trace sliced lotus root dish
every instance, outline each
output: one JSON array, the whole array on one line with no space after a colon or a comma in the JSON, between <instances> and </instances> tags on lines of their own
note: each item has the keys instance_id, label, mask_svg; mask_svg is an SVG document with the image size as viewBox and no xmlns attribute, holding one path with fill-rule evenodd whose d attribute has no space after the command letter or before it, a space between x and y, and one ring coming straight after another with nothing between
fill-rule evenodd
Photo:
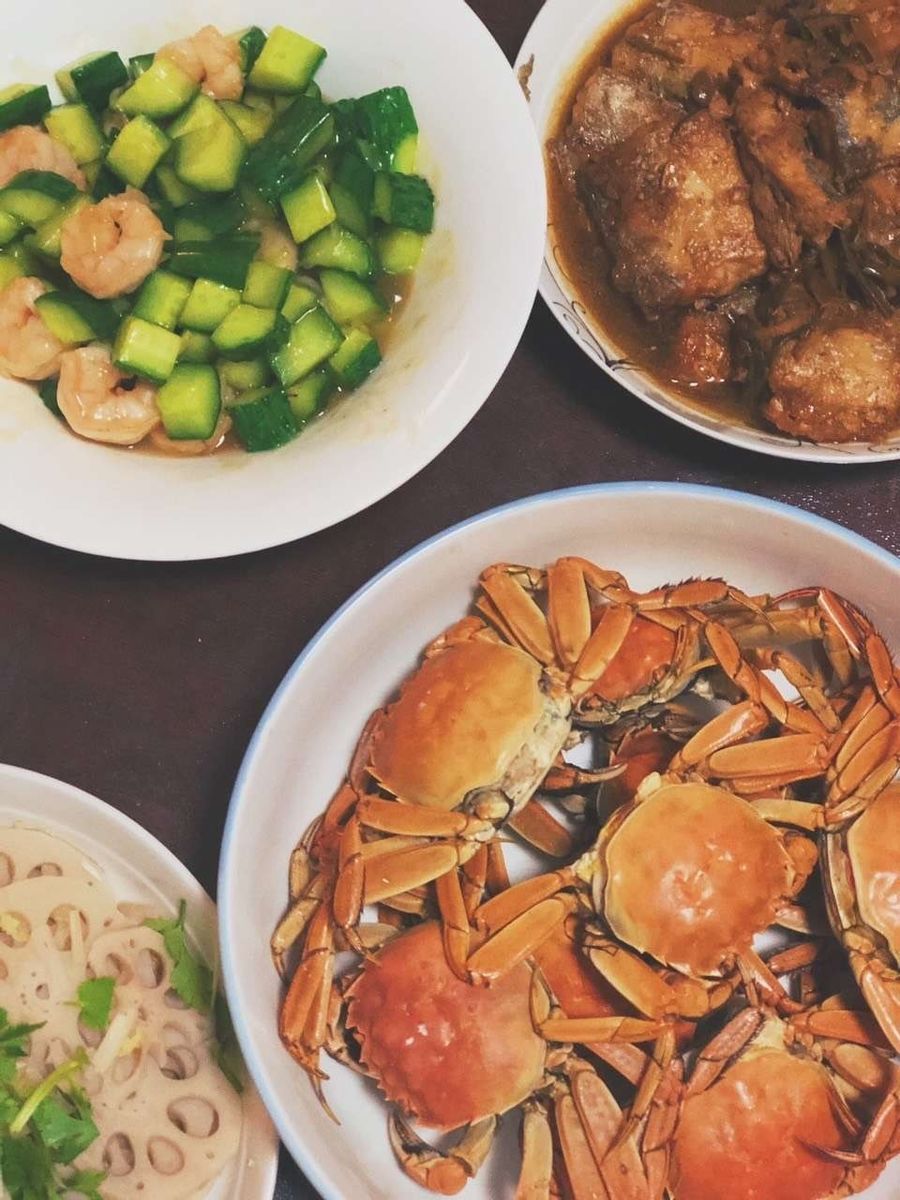
<instances>
[{"instance_id":1,"label":"sliced lotus root dish","mask_svg":"<svg viewBox=\"0 0 900 1200\"><path fill-rule=\"evenodd\" d=\"M75 1162L74 1168L106 1172L99 1194L106 1200L199 1200L240 1147L243 1104L218 1066L212 1015L184 1005L172 983L173 964L161 935L141 923L147 906L121 904L99 877L94 864L73 846L36 830L0 829L0 1006L13 1022L40 1024L19 1067L33 1085L83 1049L89 1061L77 1080L88 1096L99 1136ZM76 994L83 981L102 977L116 980L106 1031L92 1029L82 1020Z\"/></svg>"}]
</instances>

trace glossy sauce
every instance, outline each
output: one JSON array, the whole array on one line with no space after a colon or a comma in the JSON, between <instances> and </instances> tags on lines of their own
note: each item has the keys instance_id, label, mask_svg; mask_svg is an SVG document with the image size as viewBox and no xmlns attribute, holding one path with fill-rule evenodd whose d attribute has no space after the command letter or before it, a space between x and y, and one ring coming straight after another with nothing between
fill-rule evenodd
<instances>
[{"instance_id":1,"label":"glossy sauce","mask_svg":"<svg viewBox=\"0 0 900 1200\"><path fill-rule=\"evenodd\" d=\"M640 368L665 392L676 395L690 407L748 428L770 430L756 402L746 399L737 385L689 385L672 379L667 366L667 346L675 325L687 309L677 309L673 315L650 321L611 281L612 262L601 236L578 199L567 189L561 179L550 151L545 154L547 166L550 236L556 260L591 319L617 350L616 357ZM550 142L563 135L568 127L575 98L586 81L599 66L608 65L612 49L630 25L660 5L653 3L639 3L624 10L619 18L604 29L600 37L570 74L558 99L550 126ZM733 17L748 15L759 7L753 0L737 0L716 3L709 0L693 0L696 6Z\"/></svg>"}]
</instances>

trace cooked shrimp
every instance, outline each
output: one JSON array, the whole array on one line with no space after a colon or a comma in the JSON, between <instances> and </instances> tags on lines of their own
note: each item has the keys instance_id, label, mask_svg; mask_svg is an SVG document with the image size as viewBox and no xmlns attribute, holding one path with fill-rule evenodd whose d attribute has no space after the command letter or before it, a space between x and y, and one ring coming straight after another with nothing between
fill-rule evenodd
<instances>
[{"instance_id":1,"label":"cooked shrimp","mask_svg":"<svg viewBox=\"0 0 900 1200\"><path fill-rule=\"evenodd\" d=\"M156 54L172 60L211 97L221 100L237 100L241 98L244 88L244 80L241 68L240 50L237 42L224 36L218 29L211 25L207 25L191 37L165 45Z\"/></svg>"},{"instance_id":2,"label":"cooked shrimp","mask_svg":"<svg viewBox=\"0 0 900 1200\"><path fill-rule=\"evenodd\" d=\"M156 403L156 389L148 382L127 378L112 364L109 349L96 345L66 352L61 359L57 401L60 411L73 431L83 437L91 440L122 445L137 444L154 429L161 419Z\"/></svg>"},{"instance_id":3,"label":"cooked shrimp","mask_svg":"<svg viewBox=\"0 0 900 1200\"><path fill-rule=\"evenodd\" d=\"M0 135L0 186L3 186L21 172L28 170L38 170L56 173L68 179L83 191L86 185L85 177L67 148L51 138L47 133L37 127L22 125L10 129Z\"/></svg>"},{"instance_id":4,"label":"cooked shrimp","mask_svg":"<svg viewBox=\"0 0 900 1200\"><path fill-rule=\"evenodd\" d=\"M211 453L220 448L232 426L232 421L229 415L223 410L220 415L213 433L208 439L202 440L187 439L181 440L169 438L161 424L151 432L151 440L154 448L168 454L186 456L198 456Z\"/></svg>"},{"instance_id":5,"label":"cooked shrimp","mask_svg":"<svg viewBox=\"0 0 900 1200\"><path fill-rule=\"evenodd\" d=\"M108 197L75 213L64 223L61 233L61 266L80 288L97 298L105 299L133 292L160 263L167 234L142 192L128 189L125 193Z\"/></svg>"},{"instance_id":6,"label":"cooked shrimp","mask_svg":"<svg viewBox=\"0 0 900 1200\"><path fill-rule=\"evenodd\" d=\"M12 281L0 293L0 372L19 379L34 381L46 379L57 372L64 345L48 330L33 303L48 290L43 281L30 277L21 277Z\"/></svg>"}]
</instances>

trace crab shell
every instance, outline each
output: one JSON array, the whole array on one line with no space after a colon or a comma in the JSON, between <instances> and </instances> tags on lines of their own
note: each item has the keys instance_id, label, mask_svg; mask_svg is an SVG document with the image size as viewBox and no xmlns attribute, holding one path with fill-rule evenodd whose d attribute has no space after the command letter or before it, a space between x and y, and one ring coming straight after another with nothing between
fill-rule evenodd
<instances>
[{"instance_id":1,"label":"crab shell","mask_svg":"<svg viewBox=\"0 0 900 1200\"><path fill-rule=\"evenodd\" d=\"M892 786L881 793L852 825L847 835L847 847L856 887L856 900L860 914L865 922L884 936L896 960L900 963L900 786Z\"/></svg>"},{"instance_id":2,"label":"crab shell","mask_svg":"<svg viewBox=\"0 0 900 1200\"><path fill-rule=\"evenodd\" d=\"M400 1106L408 1115L435 1129L451 1130L517 1106L535 1090L543 1079L546 1045L534 1030L530 1012L531 968L521 963L490 988L477 988L461 981L447 965L439 924L427 922L390 941L363 969L349 990L348 1027L354 1030L361 1050L361 1062L389 1101Z\"/></svg>"},{"instance_id":3,"label":"crab shell","mask_svg":"<svg viewBox=\"0 0 900 1200\"><path fill-rule=\"evenodd\" d=\"M498 790L517 812L526 803L562 748L570 729L568 698L550 684L539 663L528 654L507 644L477 640L455 644L426 659L419 670L404 683L398 700L388 708L371 737L369 771L380 784L404 802L435 809L454 810L471 794Z\"/></svg>"},{"instance_id":4,"label":"crab shell","mask_svg":"<svg viewBox=\"0 0 900 1200\"><path fill-rule=\"evenodd\" d=\"M618 939L668 965L695 977L717 975L733 956L750 947L753 936L771 925L780 906L801 887L806 874L787 850L784 837L746 802L723 789L699 783L661 783L652 776L634 804L617 812L605 828L597 845L598 865L594 880L594 904Z\"/></svg>"},{"instance_id":5,"label":"crab shell","mask_svg":"<svg viewBox=\"0 0 900 1200\"><path fill-rule=\"evenodd\" d=\"M784 1048L779 1022L773 1021L708 1090L689 1097L682 1107L675 1142L669 1184L674 1200L821 1200L848 1194L844 1187L848 1169L816 1152L813 1147L843 1151L855 1150L853 1136L838 1116L840 1098L828 1069L819 1062L794 1056ZM852 1172L854 1189L865 1187L877 1176L880 1168L873 1166Z\"/></svg>"}]
</instances>

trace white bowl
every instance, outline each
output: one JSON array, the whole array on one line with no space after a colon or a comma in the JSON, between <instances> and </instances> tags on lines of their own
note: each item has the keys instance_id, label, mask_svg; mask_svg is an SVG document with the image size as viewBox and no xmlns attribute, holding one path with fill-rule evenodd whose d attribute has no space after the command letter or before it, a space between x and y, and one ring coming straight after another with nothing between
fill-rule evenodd
<instances>
[{"instance_id":1,"label":"white bowl","mask_svg":"<svg viewBox=\"0 0 900 1200\"><path fill-rule=\"evenodd\" d=\"M398 1170L386 1140L386 1107L371 1086L345 1068L328 1063L327 1095L343 1125L335 1126L320 1109L303 1074L280 1044L275 1025L281 990L269 957L268 938L285 905L288 858L295 841L339 786L355 742L368 714L384 703L434 635L467 611L479 571L495 560L543 564L563 554L581 554L622 571L636 588L646 588L695 575L722 575L753 594L821 583L846 593L866 609L896 649L900 646L900 561L862 538L802 511L751 496L708 488L661 484L623 484L578 488L523 500L471 519L409 552L362 589L325 626L297 660L273 698L250 745L234 791L223 845L218 890L224 979L246 1061L286 1145L314 1186L329 1200L422 1200L424 1193ZM501 1200L514 1194L517 1119L504 1121L504 1154L492 1158L464 1193L469 1200ZM870 1200L890 1200L900 1189L900 1160L896 1160L868 1196Z\"/></svg>"},{"instance_id":2,"label":"white bowl","mask_svg":"<svg viewBox=\"0 0 900 1200\"><path fill-rule=\"evenodd\" d=\"M92 0L86 5L50 0L40 8L0 5L0 83L51 80L55 69L92 50L115 48L128 55L151 50L210 21L227 31L255 23L267 28L282 22L322 43L330 52L318 78L329 96L357 95L391 83L406 85L422 129L424 166L438 194L437 230L428 244L409 303L376 376L284 450L258 455L235 452L185 461L97 445L78 440L52 418L28 385L0 380L0 521L35 538L78 550L124 558L183 561L237 554L287 542L331 525L374 503L418 472L458 434L488 397L518 343L535 295L545 226L545 190L538 147L520 90L503 54L464 0L308 0L300 5L268 0L155 0L148 11L117 0Z\"/></svg>"},{"instance_id":3,"label":"white bowl","mask_svg":"<svg viewBox=\"0 0 900 1200\"><path fill-rule=\"evenodd\" d=\"M61 837L87 855L98 867L118 900L151 904L160 915L173 915L182 899L187 903L187 931L209 963L215 962L217 947L216 907L184 865L155 838L129 818L97 798L59 780L6 764L0 764L0 846L3 826L19 824ZM278 1162L278 1143L275 1131L255 1089L249 1086L243 1093L244 1124L242 1143L236 1157L204 1195L204 1200L271 1200L275 1186Z\"/></svg>"},{"instance_id":4,"label":"white bowl","mask_svg":"<svg viewBox=\"0 0 900 1200\"><path fill-rule=\"evenodd\" d=\"M701 411L660 386L639 368L629 365L622 350L586 308L565 271L557 250L557 238L552 223L548 223L545 259L538 287L550 310L579 348L622 386L664 414L697 431L733 445L778 457L838 464L895 460L900 458L900 433L879 443L816 444L773 430L759 430L736 424L707 410ZM554 126L558 106L570 85L573 74L610 24L616 22L634 5L618 0L546 0L526 37L515 64L518 70L530 71L527 82L532 116L543 147Z\"/></svg>"}]
</instances>

